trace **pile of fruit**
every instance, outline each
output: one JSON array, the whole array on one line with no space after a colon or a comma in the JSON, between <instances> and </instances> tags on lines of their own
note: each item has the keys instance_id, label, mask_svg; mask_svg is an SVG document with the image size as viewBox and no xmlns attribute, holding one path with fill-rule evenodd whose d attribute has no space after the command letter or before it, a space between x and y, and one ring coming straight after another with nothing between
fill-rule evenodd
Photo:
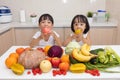
<instances>
[{"instance_id":1,"label":"pile of fruit","mask_svg":"<svg viewBox=\"0 0 120 80\"><path fill-rule=\"evenodd\" d=\"M7 68L11 69L14 73L18 75L22 75L23 74L25 69L29 69L27 73L28 75L32 73L33 73L33 75L50 72L52 69L52 72L53 76L60 75L66 75L68 71L72 73L84 73L82 72L88 73L94 76L100 76L100 75L99 71L110 72L120 72L118 71L108 71L107 68L116 66L120 65L120 56L110 47L100 48L92 50L90 50L90 46L86 44L84 44L81 46L76 42L72 42L68 44L65 49L62 49L62 47L56 45L50 46L48 45L43 48L40 47L36 49L32 49L28 47L26 48L21 48L21 47L16 49L15 52L11 53L10 54L6 59L5 62Z\"/></svg>"}]
</instances>

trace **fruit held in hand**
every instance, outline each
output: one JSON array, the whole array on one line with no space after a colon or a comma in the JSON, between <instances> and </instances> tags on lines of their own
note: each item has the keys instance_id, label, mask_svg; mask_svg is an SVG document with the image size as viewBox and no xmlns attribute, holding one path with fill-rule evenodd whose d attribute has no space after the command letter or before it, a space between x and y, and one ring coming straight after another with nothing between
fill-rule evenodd
<instances>
[{"instance_id":1,"label":"fruit held in hand","mask_svg":"<svg viewBox=\"0 0 120 80\"><path fill-rule=\"evenodd\" d=\"M40 64L40 68L42 71L43 72L49 72L51 70L52 66L50 61L48 60L42 60Z\"/></svg>"},{"instance_id":2,"label":"fruit held in hand","mask_svg":"<svg viewBox=\"0 0 120 80\"><path fill-rule=\"evenodd\" d=\"M50 28L44 28L43 31L44 34L47 34L51 32Z\"/></svg>"},{"instance_id":3,"label":"fruit held in hand","mask_svg":"<svg viewBox=\"0 0 120 80\"><path fill-rule=\"evenodd\" d=\"M75 29L75 34L79 34L83 31L81 29L77 29L76 31Z\"/></svg>"}]
</instances>

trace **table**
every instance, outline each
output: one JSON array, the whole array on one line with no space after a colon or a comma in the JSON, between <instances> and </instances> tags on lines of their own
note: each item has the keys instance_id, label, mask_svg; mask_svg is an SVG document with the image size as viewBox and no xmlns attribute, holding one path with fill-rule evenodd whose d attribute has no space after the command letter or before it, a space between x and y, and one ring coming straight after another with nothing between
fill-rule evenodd
<instances>
[{"instance_id":1,"label":"table","mask_svg":"<svg viewBox=\"0 0 120 80\"><path fill-rule=\"evenodd\" d=\"M100 76L93 76L89 74L85 73L80 73L78 74L77 72L77 74L69 72L67 72L67 75L63 76L65 75L58 75L54 77L52 74L52 69L51 71L47 73L43 73L40 75L35 75L35 76L32 74L28 75L27 73L28 69L24 71L23 75L15 75L11 70L6 67L5 63L4 63L6 58L7 58L10 53L15 52L15 49L19 47L24 47L24 48L28 46L13 46L5 52L0 58L0 80L4 80L8 79L11 80L9 79L13 80L17 79L18 80L34 80L32 79L36 80L40 79L38 80L120 80L120 73L108 73L100 72ZM111 46L120 56L120 45L94 45L90 47L92 48L90 49L103 48L106 46ZM120 70L120 67L118 67L116 68L113 69Z\"/></svg>"}]
</instances>

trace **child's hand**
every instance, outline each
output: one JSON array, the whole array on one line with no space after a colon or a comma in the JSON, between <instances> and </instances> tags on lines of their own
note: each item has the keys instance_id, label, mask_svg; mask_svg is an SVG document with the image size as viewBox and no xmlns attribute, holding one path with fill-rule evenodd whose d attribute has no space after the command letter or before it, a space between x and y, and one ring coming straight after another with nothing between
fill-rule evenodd
<instances>
[{"instance_id":1,"label":"child's hand","mask_svg":"<svg viewBox=\"0 0 120 80\"><path fill-rule=\"evenodd\" d=\"M42 33L45 35L49 34L50 32L51 34L51 29L50 28L46 28L46 27L42 29Z\"/></svg>"},{"instance_id":2,"label":"child's hand","mask_svg":"<svg viewBox=\"0 0 120 80\"><path fill-rule=\"evenodd\" d=\"M52 30L50 34L54 37L56 36L54 32Z\"/></svg>"},{"instance_id":3,"label":"child's hand","mask_svg":"<svg viewBox=\"0 0 120 80\"><path fill-rule=\"evenodd\" d=\"M39 39L43 39L44 35L44 33L41 33L40 37L39 35Z\"/></svg>"},{"instance_id":4,"label":"child's hand","mask_svg":"<svg viewBox=\"0 0 120 80\"><path fill-rule=\"evenodd\" d=\"M71 39L77 39L78 38L82 39L83 35L83 33L79 34L73 34L71 37Z\"/></svg>"}]
</instances>

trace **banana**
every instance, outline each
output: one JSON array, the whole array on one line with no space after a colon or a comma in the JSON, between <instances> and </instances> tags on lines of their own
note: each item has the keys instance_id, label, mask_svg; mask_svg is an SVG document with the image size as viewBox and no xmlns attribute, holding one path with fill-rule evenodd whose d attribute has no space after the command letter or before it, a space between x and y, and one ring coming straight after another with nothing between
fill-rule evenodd
<instances>
[{"instance_id":1,"label":"banana","mask_svg":"<svg viewBox=\"0 0 120 80\"><path fill-rule=\"evenodd\" d=\"M81 62L87 62L91 60L89 59L96 57L96 55L88 56L82 55L84 54L80 53L82 52L77 49L73 49L73 50L72 54L75 59Z\"/></svg>"},{"instance_id":2,"label":"banana","mask_svg":"<svg viewBox=\"0 0 120 80\"><path fill-rule=\"evenodd\" d=\"M81 50L82 54L86 56L87 56L94 55L89 52L90 50L90 46L89 45L85 43L85 44L82 45Z\"/></svg>"}]
</instances>

